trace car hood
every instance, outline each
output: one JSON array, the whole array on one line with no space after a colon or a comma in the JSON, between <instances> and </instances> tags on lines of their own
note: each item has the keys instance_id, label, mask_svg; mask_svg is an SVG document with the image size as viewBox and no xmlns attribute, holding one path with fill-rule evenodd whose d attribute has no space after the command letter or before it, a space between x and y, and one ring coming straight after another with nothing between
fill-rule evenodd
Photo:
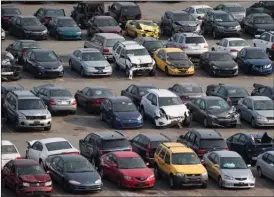
<instances>
[{"instance_id":1,"label":"car hood","mask_svg":"<svg viewBox=\"0 0 274 197\"><path fill-rule=\"evenodd\" d=\"M274 110L256 110L257 113L262 116L267 117L274 117Z\"/></svg>"},{"instance_id":2,"label":"car hood","mask_svg":"<svg viewBox=\"0 0 274 197\"><path fill-rule=\"evenodd\" d=\"M222 175L226 175L231 177L242 178L246 178L253 173L249 170L251 169L222 169L220 170L222 174Z\"/></svg>"},{"instance_id":3,"label":"car hood","mask_svg":"<svg viewBox=\"0 0 274 197\"><path fill-rule=\"evenodd\" d=\"M175 21L174 23L175 25L184 26L195 26L199 25L199 22L197 21Z\"/></svg>"},{"instance_id":4,"label":"car hood","mask_svg":"<svg viewBox=\"0 0 274 197\"><path fill-rule=\"evenodd\" d=\"M37 65L43 67L47 69L56 69L62 64L58 61L54 62L37 62Z\"/></svg>"},{"instance_id":5,"label":"car hood","mask_svg":"<svg viewBox=\"0 0 274 197\"><path fill-rule=\"evenodd\" d=\"M67 32L81 32L81 29L78 27L58 27L58 29L56 30Z\"/></svg>"},{"instance_id":6,"label":"car hood","mask_svg":"<svg viewBox=\"0 0 274 197\"><path fill-rule=\"evenodd\" d=\"M83 61L84 64L89 67L103 67L110 66L109 62L105 60L101 61Z\"/></svg>"},{"instance_id":7,"label":"car hood","mask_svg":"<svg viewBox=\"0 0 274 197\"><path fill-rule=\"evenodd\" d=\"M122 29L118 26L107 26L105 27L98 27L100 31L106 33L110 33L114 32L115 33L119 33L121 30Z\"/></svg>"},{"instance_id":8,"label":"car hood","mask_svg":"<svg viewBox=\"0 0 274 197\"><path fill-rule=\"evenodd\" d=\"M23 29L27 31L42 31L46 30L46 27L43 25L39 25L35 26L23 26Z\"/></svg>"},{"instance_id":9,"label":"car hood","mask_svg":"<svg viewBox=\"0 0 274 197\"><path fill-rule=\"evenodd\" d=\"M141 64L152 63L152 59L150 55L140 56L133 56L129 55L128 58L130 59L131 63L136 64Z\"/></svg>"},{"instance_id":10,"label":"car hood","mask_svg":"<svg viewBox=\"0 0 274 197\"><path fill-rule=\"evenodd\" d=\"M152 31L156 31L160 29L159 28L158 26L154 26L142 25L141 23L142 30Z\"/></svg>"},{"instance_id":11,"label":"car hood","mask_svg":"<svg viewBox=\"0 0 274 197\"><path fill-rule=\"evenodd\" d=\"M173 168L174 166L176 172L180 173L189 174L201 174L205 172L206 172L206 170L202 164L199 164L195 165L173 165Z\"/></svg>"},{"instance_id":12,"label":"car hood","mask_svg":"<svg viewBox=\"0 0 274 197\"><path fill-rule=\"evenodd\" d=\"M189 67L193 64L188 60L169 60L166 62L174 66L175 67L180 68L185 67Z\"/></svg>"},{"instance_id":13,"label":"car hood","mask_svg":"<svg viewBox=\"0 0 274 197\"><path fill-rule=\"evenodd\" d=\"M23 114L25 116L44 116L49 114L47 109L40 109L36 110L19 110L19 112Z\"/></svg>"},{"instance_id":14,"label":"car hood","mask_svg":"<svg viewBox=\"0 0 274 197\"><path fill-rule=\"evenodd\" d=\"M219 26L230 27L234 27L240 24L236 21L231 21L233 22L216 22L216 25Z\"/></svg>"},{"instance_id":15,"label":"car hood","mask_svg":"<svg viewBox=\"0 0 274 197\"><path fill-rule=\"evenodd\" d=\"M205 95L204 93L184 93L183 96L188 96L190 98L196 98L201 97Z\"/></svg>"},{"instance_id":16,"label":"car hood","mask_svg":"<svg viewBox=\"0 0 274 197\"><path fill-rule=\"evenodd\" d=\"M235 111L232 110L232 108L230 109L213 109L207 110L208 114L209 114L219 117L227 117L232 115L235 114Z\"/></svg>"},{"instance_id":17,"label":"car hood","mask_svg":"<svg viewBox=\"0 0 274 197\"><path fill-rule=\"evenodd\" d=\"M140 112L138 111L135 111L131 112L114 112L114 115L119 118L123 120L124 119L134 119L132 120L136 119L135 120L139 117L140 117Z\"/></svg>"},{"instance_id":18,"label":"car hood","mask_svg":"<svg viewBox=\"0 0 274 197\"><path fill-rule=\"evenodd\" d=\"M42 182L51 181L51 179L49 175L47 174L41 174L37 175L24 175L19 177L21 178L23 182Z\"/></svg>"},{"instance_id":19,"label":"car hood","mask_svg":"<svg viewBox=\"0 0 274 197\"><path fill-rule=\"evenodd\" d=\"M216 66L220 68L232 68L238 65L237 64L237 63L233 61L211 61L211 64Z\"/></svg>"},{"instance_id":20,"label":"car hood","mask_svg":"<svg viewBox=\"0 0 274 197\"><path fill-rule=\"evenodd\" d=\"M136 169L119 169L121 173L125 176L136 177L148 177L152 175L153 175L153 173L151 169L147 168L138 168Z\"/></svg>"},{"instance_id":21,"label":"car hood","mask_svg":"<svg viewBox=\"0 0 274 197\"><path fill-rule=\"evenodd\" d=\"M270 30L274 30L274 24L255 24L255 27L258 29Z\"/></svg>"},{"instance_id":22,"label":"car hood","mask_svg":"<svg viewBox=\"0 0 274 197\"><path fill-rule=\"evenodd\" d=\"M271 60L267 58L268 59L248 59L247 58L246 63L251 64L257 65L260 66L271 64L273 62Z\"/></svg>"},{"instance_id":23,"label":"car hood","mask_svg":"<svg viewBox=\"0 0 274 197\"><path fill-rule=\"evenodd\" d=\"M159 108L162 109L166 114L167 115L172 117L176 117L185 116L185 114L186 112L188 117L188 111L189 111L185 105L183 104L181 105L177 105L167 106L163 106Z\"/></svg>"},{"instance_id":24,"label":"car hood","mask_svg":"<svg viewBox=\"0 0 274 197\"><path fill-rule=\"evenodd\" d=\"M65 175L68 180L73 180L81 183L82 184L95 184L95 180L96 181L99 179L101 179L97 171L92 171L94 172L84 172L74 173L70 173L66 172Z\"/></svg>"}]
</instances>

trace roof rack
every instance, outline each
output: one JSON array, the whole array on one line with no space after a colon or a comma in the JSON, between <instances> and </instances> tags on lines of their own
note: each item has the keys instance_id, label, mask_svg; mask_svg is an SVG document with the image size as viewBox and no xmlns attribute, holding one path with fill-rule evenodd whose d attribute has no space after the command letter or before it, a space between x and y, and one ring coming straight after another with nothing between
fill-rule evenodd
<instances>
[{"instance_id":1,"label":"roof rack","mask_svg":"<svg viewBox=\"0 0 274 197\"><path fill-rule=\"evenodd\" d=\"M162 133L159 134L165 137L171 141L172 141L171 138L170 138L164 134Z\"/></svg>"},{"instance_id":2,"label":"roof rack","mask_svg":"<svg viewBox=\"0 0 274 197\"><path fill-rule=\"evenodd\" d=\"M116 130L112 132L115 132L125 137L126 136L122 133Z\"/></svg>"}]
</instances>

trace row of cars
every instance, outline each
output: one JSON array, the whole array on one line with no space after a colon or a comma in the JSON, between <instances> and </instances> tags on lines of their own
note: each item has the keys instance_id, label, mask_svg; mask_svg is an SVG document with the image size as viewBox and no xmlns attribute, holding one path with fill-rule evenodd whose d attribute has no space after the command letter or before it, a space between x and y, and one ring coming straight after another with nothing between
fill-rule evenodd
<instances>
[{"instance_id":1,"label":"row of cars","mask_svg":"<svg viewBox=\"0 0 274 197\"><path fill-rule=\"evenodd\" d=\"M101 191L103 187L102 179L108 179L116 184L118 188L153 188L157 179L164 178L168 180L169 186L173 189L182 186L200 186L206 188L209 176L216 180L220 188L255 188L255 179L249 167L246 163L250 162L250 156L255 160L256 168L260 177L265 176L272 179L274 156L272 149L273 141L267 134L246 134L238 133L225 140L219 133L213 130L201 130L193 129L178 138L177 142L172 142L169 137L162 134L140 134L129 140L122 133L115 131L94 132L89 134L83 139L79 140L79 151L68 141L63 138L50 138L28 141L28 147L26 151L26 159L22 159L15 145L6 140L2 140L2 184L15 190L16 194L50 194L52 190L52 180L63 188L65 192L82 191ZM243 146L248 146L250 151L243 151ZM154 172L147 167L150 166L154 168Z\"/></svg>"}]
</instances>

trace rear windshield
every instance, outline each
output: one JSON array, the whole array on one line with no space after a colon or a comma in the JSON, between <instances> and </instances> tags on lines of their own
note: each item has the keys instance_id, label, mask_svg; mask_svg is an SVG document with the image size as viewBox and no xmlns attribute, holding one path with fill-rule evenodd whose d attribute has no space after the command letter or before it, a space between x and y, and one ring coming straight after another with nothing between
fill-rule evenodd
<instances>
[{"instance_id":1,"label":"rear windshield","mask_svg":"<svg viewBox=\"0 0 274 197\"><path fill-rule=\"evenodd\" d=\"M196 21L196 19L191 15L187 13L178 13L173 15L174 21Z\"/></svg>"},{"instance_id":2,"label":"rear windshield","mask_svg":"<svg viewBox=\"0 0 274 197\"><path fill-rule=\"evenodd\" d=\"M21 21L22 26L37 26L41 25L40 21L36 18L22 18Z\"/></svg>"},{"instance_id":3,"label":"rear windshield","mask_svg":"<svg viewBox=\"0 0 274 197\"><path fill-rule=\"evenodd\" d=\"M230 12L243 12L246 10L242 7L238 7L234 6L236 7L229 7L226 9Z\"/></svg>"},{"instance_id":4,"label":"rear windshield","mask_svg":"<svg viewBox=\"0 0 274 197\"><path fill-rule=\"evenodd\" d=\"M196 10L197 14L204 14L213 9L211 8L199 8L197 9Z\"/></svg>"},{"instance_id":5,"label":"rear windshield","mask_svg":"<svg viewBox=\"0 0 274 197\"><path fill-rule=\"evenodd\" d=\"M146 41L143 45L147 50L151 50L160 48L164 48L165 47L163 43L160 41Z\"/></svg>"},{"instance_id":6,"label":"rear windshield","mask_svg":"<svg viewBox=\"0 0 274 197\"><path fill-rule=\"evenodd\" d=\"M129 147L130 145L128 141L129 140L124 139L121 139L117 140L107 140L103 141L102 145L102 149L105 150L116 149Z\"/></svg>"},{"instance_id":7,"label":"rear windshield","mask_svg":"<svg viewBox=\"0 0 274 197\"><path fill-rule=\"evenodd\" d=\"M2 9L2 14L11 15L20 15L21 13L19 9L13 8L9 8L11 9Z\"/></svg>"},{"instance_id":8,"label":"rear windshield","mask_svg":"<svg viewBox=\"0 0 274 197\"><path fill-rule=\"evenodd\" d=\"M22 42L21 44L22 48L39 48L39 45L35 42Z\"/></svg>"},{"instance_id":9,"label":"rear windshield","mask_svg":"<svg viewBox=\"0 0 274 197\"><path fill-rule=\"evenodd\" d=\"M230 97L244 97L248 96L248 93L244 88L230 87L228 88L227 89L229 98Z\"/></svg>"},{"instance_id":10,"label":"rear windshield","mask_svg":"<svg viewBox=\"0 0 274 197\"><path fill-rule=\"evenodd\" d=\"M110 90L106 89L95 89L97 90L92 90L92 95L95 96L113 96L112 92Z\"/></svg>"},{"instance_id":11,"label":"rear windshield","mask_svg":"<svg viewBox=\"0 0 274 197\"><path fill-rule=\"evenodd\" d=\"M203 91L201 87L197 86L184 86L186 87L182 87L184 93L203 93Z\"/></svg>"},{"instance_id":12,"label":"rear windshield","mask_svg":"<svg viewBox=\"0 0 274 197\"><path fill-rule=\"evenodd\" d=\"M219 148L223 148L223 149L227 148L227 144L226 144L225 140L221 139L201 139L200 144L200 148L208 149Z\"/></svg>"},{"instance_id":13,"label":"rear windshield","mask_svg":"<svg viewBox=\"0 0 274 197\"><path fill-rule=\"evenodd\" d=\"M46 16L51 17L61 16L65 16L63 10L47 10L46 12Z\"/></svg>"},{"instance_id":14,"label":"rear windshield","mask_svg":"<svg viewBox=\"0 0 274 197\"><path fill-rule=\"evenodd\" d=\"M231 22L235 21L234 17L230 14L226 13L227 14L216 14L215 17L215 21L218 22Z\"/></svg>"},{"instance_id":15,"label":"rear windshield","mask_svg":"<svg viewBox=\"0 0 274 197\"><path fill-rule=\"evenodd\" d=\"M125 39L107 39L106 46L107 47L112 47L116 44L115 43L119 41L123 41Z\"/></svg>"},{"instance_id":16,"label":"rear windshield","mask_svg":"<svg viewBox=\"0 0 274 197\"><path fill-rule=\"evenodd\" d=\"M2 144L1 149L2 154L11 154L18 153L14 145L3 145Z\"/></svg>"},{"instance_id":17,"label":"rear windshield","mask_svg":"<svg viewBox=\"0 0 274 197\"><path fill-rule=\"evenodd\" d=\"M248 43L244 40L232 40L234 41L229 41L229 46L235 47L242 46L248 46Z\"/></svg>"},{"instance_id":18,"label":"rear windshield","mask_svg":"<svg viewBox=\"0 0 274 197\"><path fill-rule=\"evenodd\" d=\"M32 110L45 109L45 105L43 103L40 99L19 99L18 102L18 110Z\"/></svg>"},{"instance_id":19,"label":"rear windshield","mask_svg":"<svg viewBox=\"0 0 274 197\"><path fill-rule=\"evenodd\" d=\"M50 96L53 97L72 97L72 94L67 90L59 89L61 90L51 90L50 92Z\"/></svg>"},{"instance_id":20,"label":"rear windshield","mask_svg":"<svg viewBox=\"0 0 274 197\"><path fill-rule=\"evenodd\" d=\"M131 6L127 7L123 7L122 10L122 15L133 15L140 14L140 10L138 6Z\"/></svg>"},{"instance_id":21,"label":"rear windshield","mask_svg":"<svg viewBox=\"0 0 274 197\"><path fill-rule=\"evenodd\" d=\"M195 43L196 44L201 43L205 43L205 39L202 37L186 37L186 41L185 42L186 44L190 44Z\"/></svg>"},{"instance_id":22,"label":"rear windshield","mask_svg":"<svg viewBox=\"0 0 274 197\"><path fill-rule=\"evenodd\" d=\"M72 148L70 144L66 141L60 141L56 142L46 143L45 145L48 150L49 151L53 151L66 149L70 149Z\"/></svg>"}]
</instances>

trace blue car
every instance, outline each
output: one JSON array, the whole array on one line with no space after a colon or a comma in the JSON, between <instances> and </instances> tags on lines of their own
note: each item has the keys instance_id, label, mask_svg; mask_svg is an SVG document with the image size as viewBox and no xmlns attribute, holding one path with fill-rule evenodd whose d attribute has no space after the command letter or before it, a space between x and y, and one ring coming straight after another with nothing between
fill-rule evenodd
<instances>
[{"instance_id":1,"label":"blue car","mask_svg":"<svg viewBox=\"0 0 274 197\"><path fill-rule=\"evenodd\" d=\"M58 40L81 40L82 38L82 34L81 30L76 23L71 17L57 17L53 19L52 19L49 24L48 27L48 31L50 36L54 37Z\"/></svg>"},{"instance_id":2,"label":"blue car","mask_svg":"<svg viewBox=\"0 0 274 197\"><path fill-rule=\"evenodd\" d=\"M272 74L273 70L273 64L271 60L269 58L266 52L262 49L258 47L251 47L247 48L244 48L237 54L236 61L237 62L239 67L244 73L249 74L253 73L254 74L258 74L267 75Z\"/></svg>"},{"instance_id":3,"label":"blue car","mask_svg":"<svg viewBox=\"0 0 274 197\"><path fill-rule=\"evenodd\" d=\"M100 113L100 117L101 121L103 121L111 125L113 128L118 129L126 129L141 128L143 125L143 120L142 116L136 107L132 100L127 97L121 96L117 97L112 97L104 99L104 100L101 104Z\"/></svg>"}]
</instances>

